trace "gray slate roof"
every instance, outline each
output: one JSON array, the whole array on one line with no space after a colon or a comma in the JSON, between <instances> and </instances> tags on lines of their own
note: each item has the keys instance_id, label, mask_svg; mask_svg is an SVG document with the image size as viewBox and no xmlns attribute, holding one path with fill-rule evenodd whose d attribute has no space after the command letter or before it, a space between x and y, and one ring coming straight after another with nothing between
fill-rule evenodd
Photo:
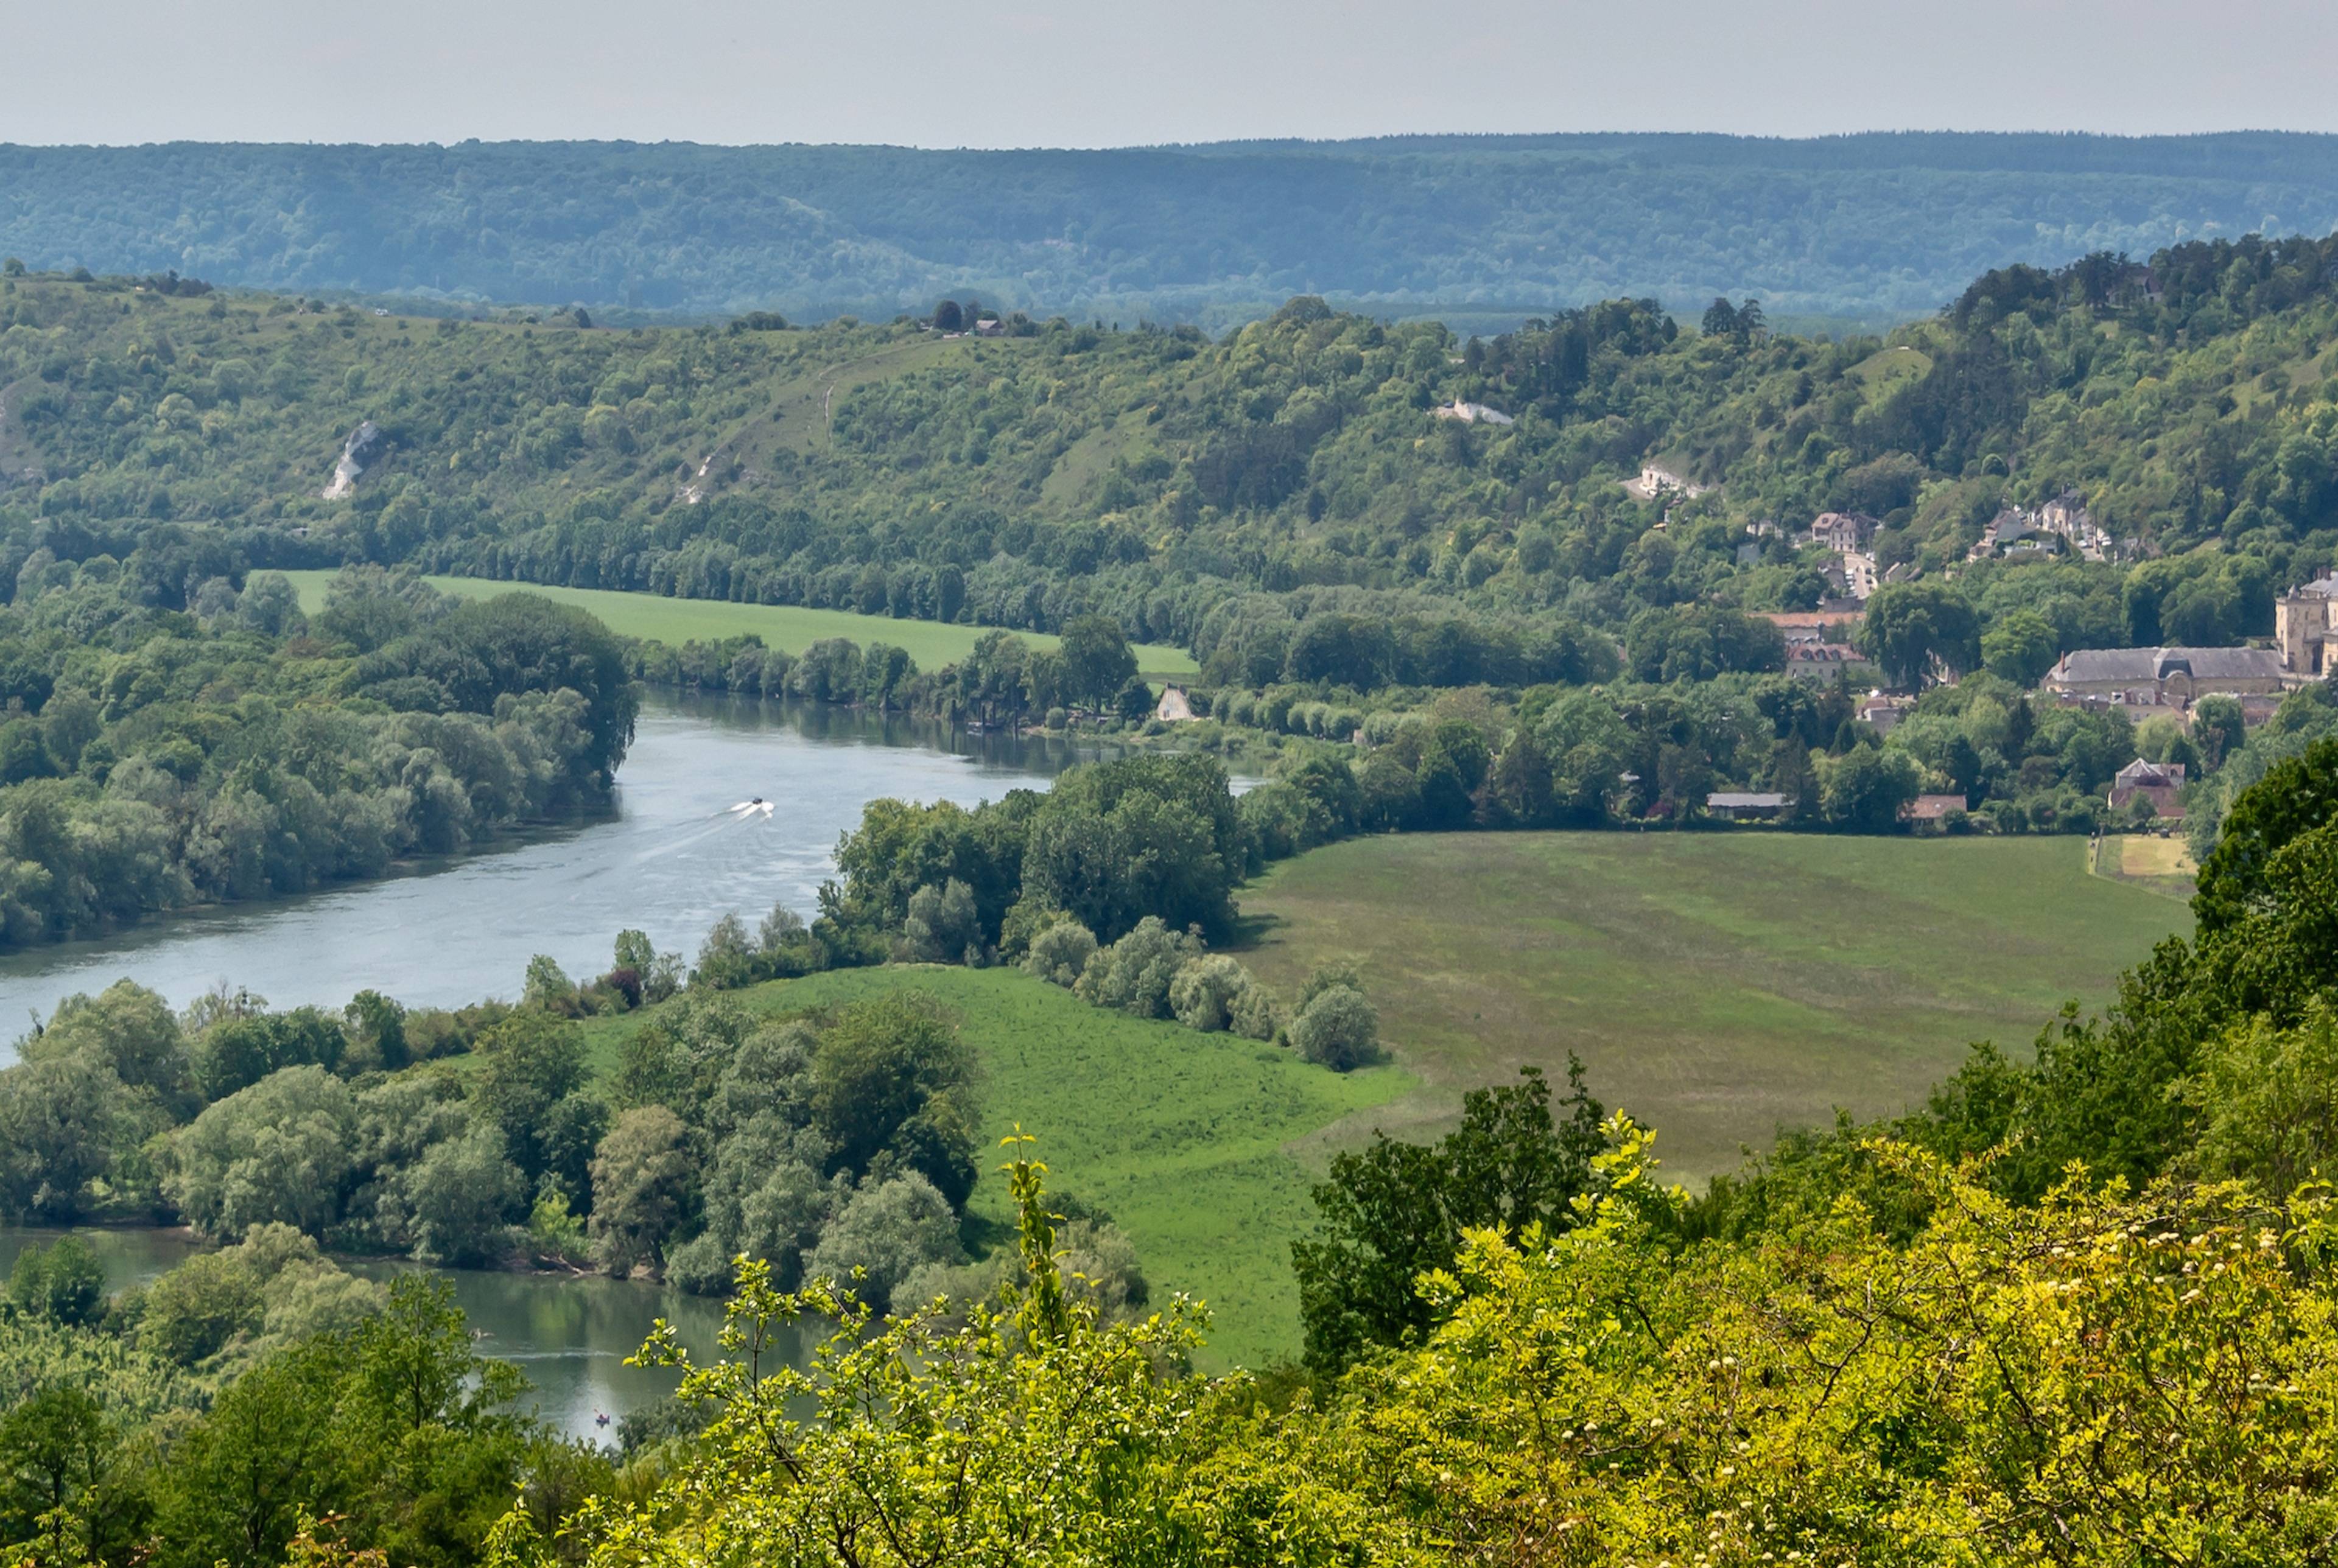
<instances>
[{"instance_id":1,"label":"gray slate roof","mask_svg":"<svg viewBox=\"0 0 2338 1568\"><path fill-rule=\"evenodd\" d=\"M2195 679L2278 680L2284 672L2279 655L2270 650L2242 648L2141 648L2074 651L2064 657L2048 679L2075 683L2119 681L2153 682L2179 672L2187 672Z\"/></svg>"}]
</instances>

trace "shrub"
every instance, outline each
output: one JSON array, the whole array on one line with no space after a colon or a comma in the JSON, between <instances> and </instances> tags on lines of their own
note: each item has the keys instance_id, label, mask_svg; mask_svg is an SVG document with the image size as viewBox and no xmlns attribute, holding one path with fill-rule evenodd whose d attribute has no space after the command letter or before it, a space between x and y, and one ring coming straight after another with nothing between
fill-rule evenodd
<instances>
[{"instance_id":1,"label":"shrub","mask_svg":"<svg viewBox=\"0 0 2338 1568\"><path fill-rule=\"evenodd\" d=\"M1096 939L1087 927L1066 915L1041 930L1031 941L1023 966L1026 972L1066 988L1076 986L1097 948Z\"/></svg>"},{"instance_id":2,"label":"shrub","mask_svg":"<svg viewBox=\"0 0 2338 1568\"><path fill-rule=\"evenodd\" d=\"M1086 965L1075 988L1079 996L1094 1004L1116 1008L1140 1017L1162 1017L1169 1012L1169 987L1178 969L1203 952L1201 940L1191 933L1171 931L1158 916L1146 916L1122 939L1095 952Z\"/></svg>"},{"instance_id":3,"label":"shrub","mask_svg":"<svg viewBox=\"0 0 2338 1568\"><path fill-rule=\"evenodd\" d=\"M1223 954L1191 959L1176 971L1170 985L1169 1001L1172 1013L1181 1024L1203 1033L1223 1032L1232 1028L1236 1010L1255 984L1250 973L1236 960Z\"/></svg>"},{"instance_id":4,"label":"shrub","mask_svg":"<svg viewBox=\"0 0 2338 1568\"><path fill-rule=\"evenodd\" d=\"M1229 1025L1232 1032L1243 1037L1260 1041L1272 1041L1285 1027L1282 1009L1271 990L1253 977L1251 984L1236 999L1231 1010Z\"/></svg>"},{"instance_id":5,"label":"shrub","mask_svg":"<svg viewBox=\"0 0 2338 1568\"><path fill-rule=\"evenodd\" d=\"M1377 1053L1377 1012L1360 989L1343 983L1322 988L1306 1002L1288 1030L1292 1044L1306 1061L1345 1072L1373 1059Z\"/></svg>"}]
</instances>

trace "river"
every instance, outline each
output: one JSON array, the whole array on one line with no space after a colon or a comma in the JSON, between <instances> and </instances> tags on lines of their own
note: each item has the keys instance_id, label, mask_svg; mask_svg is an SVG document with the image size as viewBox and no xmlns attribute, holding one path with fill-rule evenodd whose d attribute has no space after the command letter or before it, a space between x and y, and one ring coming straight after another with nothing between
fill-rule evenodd
<instances>
[{"instance_id":1,"label":"river","mask_svg":"<svg viewBox=\"0 0 2338 1568\"><path fill-rule=\"evenodd\" d=\"M830 707L659 695L647 701L617 784L614 811L596 820L506 839L476 855L412 866L387 880L340 885L300 897L188 910L111 935L0 955L0 1039L11 1040L64 997L130 977L182 1005L221 983L249 989L279 1007L314 1003L338 1010L358 991L373 988L410 1006L455 1006L491 996L516 997L529 957L548 953L578 980L607 970L616 933L631 926L688 958L721 916L736 910L752 924L781 902L810 917L840 836L858 824L865 801L887 796L969 804L1046 781L1086 753L1063 741L1002 734L970 735L936 725ZM770 815L732 815L730 807L760 797L775 804Z\"/></svg>"},{"instance_id":2,"label":"river","mask_svg":"<svg viewBox=\"0 0 2338 1568\"><path fill-rule=\"evenodd\" d=\"M182 1005L221 982L249 988L279 1007L313 1003L337 1009L359 990L373 988L411 1005L450 1005L517 994L529 956L547 952L579 979L605 970L619 929L643 928L661 948L693 954L710 926L729 911L754 919L782 902L809 916L840 834L857 825L865 801L887 796L973 804L1020 787L1044 788L1062 768L1095 753L1061 741L964 732L835 708L656 694L646 702L608 815L513 838L476 855L406 867L399 876L294 897L182 912L116 934L0 956L0 1038L10 1038L64 998L128 976ZM537 1412L565 1432L614 1441L614 1419L672 1389L672 1376L622 1365L663 1315L699 1355L712 1351L721 1304L640 1282L457 1269L447 1274L485 1353L517 1362L534 1383ZM113 1230L83 1230L105 1263L111 1290L143 1283L193 1250L182 1232ZM26 1243L54 1233L0 1227L0 1275ZM758 796L775 804L770 815L736 816L729 808Z\"/></svg>"},{"instance_id":3,"label":"river","mask_svg":"<svg viewBox=\"0 0 2338 1568\"><path fill-rule=\"evenodd\" d=\"M532 1385L523 1404L563 1433L614 1445L616 1424L625 1414L673 1391L674 1373L627 1365L661 1317L673 1324L682 1342L702 1361L714 1355L723 1304L647 1283L606 1279L463 1269L444 1271L482 1354L516 1363ZM182 1231L84 1227L73 1232L88 1242L104 1267L109 1294L141 1286L199 1250ZM0 1225L0 1277L28 1244L49 1245L61 1231ZM416 1266L399 1263L364 1262L346 1265L379 1279Z\"/></svg>"}]
</instances>

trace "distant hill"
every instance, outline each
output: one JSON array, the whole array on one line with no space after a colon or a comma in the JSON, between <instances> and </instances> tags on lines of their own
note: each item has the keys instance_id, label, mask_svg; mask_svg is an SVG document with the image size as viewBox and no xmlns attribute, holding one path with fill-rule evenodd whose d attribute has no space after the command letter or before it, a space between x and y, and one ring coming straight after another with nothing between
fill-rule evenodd
<instances>
[{"instance_id":1,"label":"distant hill","mask_svg":"<svg viewBox=\"0 0 2338 1568\"><path fill-rule=\"evenodd\" d=\"M1933 311L1979 272L2017 260L2053 266L2098 250L2148 253L2187 239L2338 229L2338 136L2250 132L2185 137L1894 133L1793 141L1700 135L1404 137L1340 142L1247 142L1111 151L931 152L893 148L552 142L371 147L181 143L129 148L0 147L0 250L39 269L181 272L238 287L720 314L769 307L800 317L889 316L950 293L1049 316L1198 322L1212 328L1265 315L1290 295L1311 292L1377 314L1496 324L1612 297L1649 297L1693 312L1717 293L1760 297L1773 318L1845 318L1871 325Z\"/></svg>"}]
</instances>

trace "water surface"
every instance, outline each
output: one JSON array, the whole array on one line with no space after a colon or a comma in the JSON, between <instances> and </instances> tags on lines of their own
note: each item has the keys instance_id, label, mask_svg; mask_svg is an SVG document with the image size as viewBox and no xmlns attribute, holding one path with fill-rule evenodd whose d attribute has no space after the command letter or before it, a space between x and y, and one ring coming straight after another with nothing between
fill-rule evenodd
<instances>
[{"instance_id":1,"label":"water surface","mask_svg":"<svg viewBox=\"0 0 2338 1568\"><path fill-rule=\"evenodd\" d=\"M886 796L972 804L1024 787L1044 788L1055 772L1086 755L1064 742L960 730L830 707L661 696L645 704L635 741L620 770L614 811L601 819L504 841L477 855L420 865L386 880L342 885L300 897L197 909L154 919L125 932L0 955L0 1041L11 1040L64 997L130 977L182 1005L221 983L250 989L280 1007L312 1003L339 1009L359 990L373 988L411 1005L453 1005L518 993L529 957L547 953L580 981L607 969L616 932L636 927L688 958L721 916L735 910L752 923L779 903L810 917L840 836L858 823L866 801ZM735 815L728 808L759 796L775 804L771 815Z\"/></svg>"},{"instance_id":2,"label":"water surface","mask_svg":"<svg viewBox=\"0 0 2338 1568\"><path fill-rule=\"evenodd\" d=\"M661 1317L673 1325L679 1338L702 1365L713 1358L723 1304L649 1283L590 1277L460 1269L437 1271L449 1279L481 1354L517 1364L532 1386L522 1404L563 1432L614 1445L617 1422L627 1413L672 1393L677 1377L670 1371L626 1366ZM184 1231L92 1227L73 1231L90 1245L103 1266L109 1295L142 1286L201 1249ZM5 1276L26 1245L52 1245L63 1230L0 1225L0 1276ZM398 1263L344 1263L358 1271L384 1280L417 1266Z\"/></svg>"}]
</instances>

